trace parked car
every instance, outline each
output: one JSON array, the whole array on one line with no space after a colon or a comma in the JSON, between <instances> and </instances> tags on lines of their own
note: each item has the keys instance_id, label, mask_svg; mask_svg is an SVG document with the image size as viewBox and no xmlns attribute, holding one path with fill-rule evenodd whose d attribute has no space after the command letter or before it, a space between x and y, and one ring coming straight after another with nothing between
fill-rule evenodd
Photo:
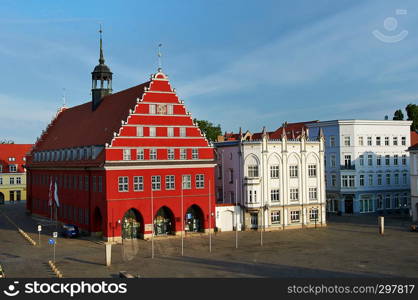
<instances>
[{"instance_id":1,"label":"parked car","mask_svg":"<svg viewBox=\"0 0 418 300\"><path fill-rule=\"evenodd\" d=\"M80 234L78 227L75 225L70 224L66 224L62 226L62 231L61 233L63 237L69 238L78 237Z\"/></svg>"},{"instance_id":2,"label":"parked car","mask_svg":"<svg viewBox=\"0 0 418 300\"><path fill-rule=\"evenodd\" d=\"M5 278L6 277L3 269L1 265L0 266L0 278Z\"/></svg>"}]
</instances>

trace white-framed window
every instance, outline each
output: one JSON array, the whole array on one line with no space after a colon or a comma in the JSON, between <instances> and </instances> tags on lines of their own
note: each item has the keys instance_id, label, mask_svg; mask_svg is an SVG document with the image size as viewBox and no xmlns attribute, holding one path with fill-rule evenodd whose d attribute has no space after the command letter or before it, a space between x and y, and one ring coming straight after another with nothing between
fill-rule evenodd
<instances>
[{"instance_id":1,"label":"white-framed window","mask_svg":"<svg viewBox=\"0 0 418 300\"><path fill-rule=\"evenodd\" d=\"M119 178L118 176L118 191L121 192L128 192L129 188L128 187L128 177L124 176L120 176Z\"/></svg>"},{"instance_id":2,"label":"white-framed window","mask_svg":"<svg viewBox=\"0 0 418 300\"><path fill-rule=\"evenodd\" d=\"M144 160L144 149L142 148L138 148L137 151L137 160Z\"/></svg>"},{"instance_id":3,"label":"white-framed window","mask_svg":"<svg viewBox=\"0 0 418 300\"><path fill-rule=\"evenodd\" d=\"M123 160L131 160L131 149L123 149Z\"/></svg>"},{"instance_id":4,"label":"white-framed window","mask_svg":"<svg viewBox=\"0 0 418 300\"><path fill-rule=\"evenodd\" d=\"M355 185L355 176L353 175L344 175L340 178L342 178L342 187L354 187Z\"/></svg>"},{"instance_id":5,"label":"white-framed window","mask_svg":"<svg viewBox=\"0 0 418 300\"><path fill-rule=\"evenodd\" d=\"M17 165L13 164L11 165L9 165L9 172L13 172L11 173L16 172L17 172Z\"/></svg>"},{"instance_id":6,"label":"white-framed window","mask_svg":"<svg viewBox=\"0 0 418 300\"><path fill-rule=\"evenodd\" d=\"M199 157L199 153L197 148L192 148L192 159L198 159Z\"/></svg>"},{"instance_id":7,"label":"white-framed window","mask_svg":"<svg viewBox=\"0 0 418 300\"><path fill-rule=\"evenodd\" d=\"M0 185L4 184L3 183L3 179L4 178L0 177Z\"/></svg>"},{"instance_id":8,"label":"white-framed window","mask_svg":"<svg viewBox=\"0 0 418 300\"><path fill-rule=\"evenodd\" d=\"M360 166L364 166L364 155L359 155L359 162Z\"/></svg>"},{"instance_id":9,"label":"white-framed window","mask_svg":"<svg viewBox=\"0 0 418 300\"><path fill-rule=\"evenodd\" d=\"M399 185L399 173L395 173L394 176L394 183L395 185Z\"/></svg>"},{"instance_id":10,"label":"white-framed window","mask_svg":"<svg viewBox=\"0 0 418 300\"><path fill-rule=\"evenodd\" d=\"M385 197L385 208L390 209L391 207L391 196L390 194L386 194Z\"/></svg>"},{"instance_id":11,"label":"white-framed window","mask_svg":"<svg viewBox=\"0 0 418 300\"><path fill-rule=\"evenodd\" d=\"M278 179L280 176L280 170L279 165L274 165L270 166L270 177L274 179Z\"/></svg>"},{"instance_id":12,"label":"white-framed window","mask_svg":"<svg viewBox=\"0 0 418 300\"><path fill-rule=\"evenodd\" d=\"M385 155L385 165L388 166L390 165L390 155Z\"/></svg>"},{"instance_id":13,"label":"white-framed window","mask_svg":"<svg viewBox=\"0 0 418 300\"><path fill-rule=\"evenodd\" d=\"M15 178L14 177L10 177L9 179L9 183L10 185L14 185L15 183Z\"/></svg>"},{"instance_id":14,"label":"white-framed window","mask_svg":"<svg viewBox=\"0 0 418 300\"><path fill-rule=\"evenodd\" d=\"M16 158L14 157L10 157L9 156L8 161L16 161Z\"/></svg>"},{"instance_id":15,"label":"white-framed window","mask_svg":"<svg viewBox=\"0 0 418 300\"><path fill-rule=\"evenodd\" d=\"M364 144L364 140L363 136L359 136L358 139L358 144L359 146L363 146Z\"/></svg>"},{"instance_id":16,"label":"white-framed window","mask_svg":"<svg viewBox=\"0 0 418 300\"><path fill-rule=\"evenodd\" d=\"M381 155L377 155L376 160L376 164L377 166L381 166L381 162L382 156Z\"/></svg>"},{"instance_id":17,"label":"white-framed window","mask_svg":"<svg viewBox=\"0 0 418 300\"><path fill-rule=\"evenodd\" d=\"M368 166L373 166L373 155L368 155Z\"/></svg>"},{"instance_id":18,"label":"white-framed window","mask_svg":"<svg viewBox=\"0 0 418 300\"><path fill-rule=\"evenodd\" d=\"M289 166L289 176L292 178L297 178L298 176L298 166L296 165L292 165L294 166Z\"/></svg>"},{"instance_id":19,"label":"white-framed window","mask_svg":"<svg viewBox=\"0 0 418 300\"><path fill-rule=\"evenodd\" d=\"M396 153L393 158L393 163L396 167L398 165L398 161L399 157Z\"/></svg>"},{"instance_id":20,"label":"white-framed window","mask_svg":"<svg viewBox=\"0 0 418 300\"><path fill-rule=\"evenodd\" d=\"M134 191L143 191L144 187L143 178L143 176L135 176L133 177L134 185Z\"/></svg>"},{"instance_id":21,"label":"white-framed window","mask_svg":"<svg viewBox=\"0 0 418 300\"><path fill-rule=\"evenodd\" d=\"M167 107L167 114L169 115L173 115L173 104L168 104Z\"/></svg>"},{"instance_id":22,"label":"white-framed window","mask_svg":"<svg viewBox=\"0 0 418 300\"><path fill-rule=\"evenodd\" d=\"M255 190L249 190L248 193L248 202L251 203L257 203L257 191Z\"/></svg>"},{"instance_id":23,"label":"white-framed window","mask_svg":"<svg viewBox=\"0 0 418 300\"><path fill-rule=\"evenodd\" d=\"M180 159L182 160L186 160L187 158L187 149L183 148L181 148L180 151Z\"/></svg>"},{"instance_id":24,"label":"white-framed window","mask_svg":"<svg viewBox=\"0 0 418 300\"><path fill-rule=\"evenodd\" d=\"M351 155L344 155L344 166L348 168L351 167Z\"/></svg>"},{"instance_id":25,"label":"white-framed window","mask_svg":"<svg viewBox=\"0 0 418 300\"><path fill-rule=\"evenodd\" d=\"M378 174L377 177L377 185L382 185L382 174Z\"/></svg>"},{"instance_id":26,"label":"white-framed window","mask_svg":"<svg viewBox=\"0 0 418 300\"><path fill-rule=\"evenodd\" d=\"M381 146L381 137L379 136L377 137L376 138L376 146Z\"/></svg>"},{"instance_id":27,"label":"white-framed window","mask_svg":"<svg viewBox=\"0 0 418 300\"><path fill-rule=\"evenodd\" d=\"M332 174L331 177L331 185L332 187L336 187L337 183L337 178L336 174Z\"/></svg>"},{"instance_id":28,"label":"white-framed window","mask_svg":"<svg viewBox=\"0 0 418 300\"><path fill-rule=\"evenodd\" d=\"M385 146L389 146L389 137L385 137Z\"/></svg>"},{"instance_id":29,"label":"white-framed window","mask_svg":"<svg viewBox=\"0 0 418 300\"><path fill-rule=\"evenodd\" d=\"M280 202L280 190L278 189L272 189L270 192L270 198L271 202Z\"/></svg>"},{"instance_id":30,"label":"white-framed window","mask_svg":"<svg viewBox=\"0 0 418 300\"><path fill-rule=\"evenodd\" d=\"M149 136L151 137L155 137L156 135L156 127L149 127Z\"/></svg>"},{"instance_id":31,"label":"white-framed window","mask_svg":"<svg viewBox=\"0 0 418 300\"><path fill-rule=\"evenodd\" d=\"M386 175L386 185L390 185L391 183L391 175L392 174L388 173Z\"/></svg>"},{"instance_id":32,"label":"white-framed window","mask_svg":"<svg viewBox=\"0 0 418 300\"><path fill-rule=\"evenodd\" d=\"M364 186L365 184L365 179L363 174L359 175L359 184L360 186Z\"/></svg>"},{"instance_id":33,"label":"white-framed window","mask_svg":"<svg viewBox=\"0 0 418 300\"><path fill-rule=\"evenodd\" d=\"M309 201L314 201L318 200L317 193L317 189L316 187L313 187L309 188Z\"/></svg>"},{"instance_id":34,"label":"white-framed window","mask_svg":"<svg viewBox=\"0 0 418 300\"><path fill-rule=\"evenodd\" d=\"M319 212L318 208L313 208L309 210L309 220L312 221L318 221L319 219Z\"/></svg>"},{"instance_id":35,"label":"white-framed window","mask_svg":"<svg viewBox=\"0 0 418 300\"><path fill-rule=\"evenodd\" d=\"M291 188L290 191L290 201L299 201L299 197L298 188Z\"/></svg>"},{"instance_id":36,"label":"white-framed window","mask_svg":"<svg viewBox=\"0 0 418 300\"><path fill-rule=\"evenodd\" d=\"M333 154L331 156L331 167L336 167L336 156L337 155Z\"/></svg>"},{"instance_id":37,"label":"white-framed window","mask_svg":"<svg viewBox=\"0 0 418 300\"><path fill-rule=\"evenodd\" d=\"M198 174L195 176L196 188L199 189L203 189L204 187L204 174Z\"/></svg>"},{"instance_id":38,"label":"white-framed window","mask_svg":"<svg viewBox=\"0 0 418 300\"><path fill-rule=\"evenodd\" d=\"M350 146L351 144L351 140L350 136L344 136L344 146Z\"/></svg>"},{"instance_id":39,"label":"white-framed window","mask_svg":"<svg viewBox=\"0 0 418 300\"><path fill-rule=\"evenodd\" d=\"M406 138L407 137L403 136L401 138L401 145L405 146L406 144Z\"/></svg>"},{"instance_id":40,"label":"white-framed window","mask_svg":"<svg viewBox=\"0 0 418 300\"><path fill-rule=\"evenodd\" d=\"M402 184L405 185L407 184L407 173L403 173L402 176Z\"/></svg>"},{"instance_id":41,"label":"white-framed window","mask_svg":"<svg viewBox=\"0 0 418 300\"><path fill-rule=\"evenodd\" d=\"M281 220L280 222L280 211L272 211L271 214L271 224L280 224Z\"/></svg>"},{"instance_id":42,"label":"white-framed window","mask_svg":"<svg viewBox=\"0 0 418 300\"><path fill-rule=\"evenodd\" d=\"M258 165L249 165L248 168L248 177L250 178L254 178L259 176L258 167Z\"/></svg>"},{"instance_id":43,"label":"white-framed window","mask_svg":"<svg viewBox=\"0 0 418 300\"><path fill-rule=\"evenodd\" d=\"M373 200L367 197L368 198L364 198L360 199L360 211L361 213L365 213L374 212L374 209Z\"/></svg>"},{"instance_id":44,"label":"white-framed window","mask_svg":"<svg viewBox=\"0 0 418 300\"><path fill-rule=\"evenodd\" d=\"M143 126L137 126L137 136L142 137L144 136L143 130Z\"/></svg>"},{"instance_id":45,"label":"white-framed window","mask_svg":"<svg viewBox=\"0 0 418 300\"><path fill-rule=\"evenodd\" d=\"M330 147L335 147L336 146L335 143L335 136L330 136Z\"/></svg>"},{"instance_id":46,"label":"white-framed window","mask_svg":"<svg viewBox=\"0 0 418 300\"><path fill-rule=\"evenodd\" d=\"M380 194L379 193L376 197L376 209L383 209L383 196Z\"/></svg>"},{"instance_id":47,"label":"white-framed window","mask_svg":"<svg viewBox=\"0 0 418 300\"><path fill-rule=\"evenodd\" d=\"M369 136L367 138L367 146L372 146L372 138L373 137Z\"/></svg>"},{"instance_id":48,"label":"white-framed window","mask_svg":"<svg viewBox=\"0 0 418 300\"><path fill-rule=\"evenodd\" d=\"M167 151L167 156L168 160L174 160L175 158L175 152L173 148L169 148Z\"/></svg>"},{"instance_id":49,"label":"white-framed window","mask_svg":"<svg viewBox=\"0 0 418 300\"><path fill-rule=\"evenodd\" d=\"M152 186L152 190L161 190L161 176L157 175L156 176L152 176L151 179Z\"/></svg>"},{"instance_id":50,"label":"white-framed window","mask_svg":"<svg viewBox=\"0 0 418 300\"><path fill-rule=\"evenodd\" d=\"M182 188L185 189L191 189L191 175L183 175L182 178Z\"/></svg>"},{"instance_id":51,"label":"white-framed window","mask_svg":"<svg viewBox=\"0 0 418 300\"><path fill-rule=\"evenodd\" d=\"M393 146L397 146L398 144L398 137L393 137Z\"/></svg>"},{"instance_id":52,"label":"white-framed window","mask_svg":"<svg viewBox=\"0 0 418 300\"><path fill-rule=\"evenodd\" d=\"M150 160L157 160L157 149L155 148L151 148L150 151Z\"/></svg>"},{"instance_id":53,"label":"white-framed window","mask_svg":"<svg viewBox=\"0 0 418 300\"><path fill-rule=\"evenodd\" d=\"M165 179L166 190L174 190L175 188L175 175L167 175L166 174Z\"/></svg>"},{"instance_id":54,"label":"white-framed window","mask_svg":"<svg viewBox=\"0 0 418 300\"><path fill-rule=\"evenodd\" d=\"M184 127L180 127L180 137L186 137L186 128Z\"/></svg>"},{"instance_id":55,"label":"white-framed window","mask_svg":"<svg viewBox=\"0 0 418 300\"><path fill-rule=\"evenodd\" d=\"M312 164L308 165L308 176L311 177L316 177L317 175L317 165L315 164Z\"/></svg>"},{"instance_id":56,"label":"white-framed window","mask_svg":"<svg viewBox=\"0 0 418 300\"><path fill-rule=\"evenodd\" d=\"M149 114L156 114L156 105L154 104L149 104Z\"/></svg>"},{"instance_id":57,"label":"white-framed window","mask_svg":"<svg viewBox=\"0 0 418 300\"><path fill-rule=\"evenodd\" d=\"M404 153L402 156L402 165L406 165L406 156Z\"/></svg>"},{"instance_id":58,"label":"white-framed window","mask_svg":"<svg viewBox=\"0 0 418 300\"><path fill-rule=\"evenodd\" d=\"M290 215L291 223L296 223L300 222L300 211L290 211Z\"/></svg>"},{"instance_id":59,"label":"white-framed window","mask_svg":"<svg viewBox=\"0 0 418 300\"><path fill-rule=\"evenodd\" d=\"M167 130L167 136L170 137L174 137L174 128L172 127L168 127Z\"/></svg>"}]
</instances>

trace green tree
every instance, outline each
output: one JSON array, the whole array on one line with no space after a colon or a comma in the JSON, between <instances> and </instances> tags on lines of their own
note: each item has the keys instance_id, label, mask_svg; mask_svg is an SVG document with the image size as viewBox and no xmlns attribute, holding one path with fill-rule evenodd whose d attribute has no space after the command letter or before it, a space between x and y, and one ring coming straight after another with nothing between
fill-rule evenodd
<instances>
[{"instance_id":1,"label":"green tree","mask_svg":"<svg viewBox=\"0 0 418 300\"><path fill-rule=\"evenodd\" d=\"M414 104L408 104L405 109L407 113L408 119L409 120L414 122L411 125L411 131L417 131L418 127L418 106Z\"/></svg>"},{"instance_id":2,"label":"green tree","mask_svg":"<svg viewBox=\"0 0 418 300\"><path fill-rule=\"evenodd\" d=\"M404 116L402 111L403 110L399 109L395 111L393 118L393 120L404 120Z\"/></svg>"},{"instance_id":3,"label":"green tree","mask_svg":"<svg viewBox=\"0 0 418 300\"><path fill-rule=\"evenodd\" d=\"M216 141L217 137L222 134L221 126L219 124L216 126L214 126L214 124L206 120L200 120L194 119L194 122L198 124L198 126L202 132L204 134L205 134L207 139L211 141Z\"/></svg>"}]
</instances>

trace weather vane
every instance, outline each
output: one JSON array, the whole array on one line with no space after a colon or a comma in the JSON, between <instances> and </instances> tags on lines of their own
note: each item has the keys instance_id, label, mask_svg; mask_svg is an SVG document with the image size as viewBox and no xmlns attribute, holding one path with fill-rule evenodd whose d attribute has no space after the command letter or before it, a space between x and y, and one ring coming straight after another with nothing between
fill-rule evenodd
<instances>
[{"instance_id":1,"label":"weather vane","mask_svg":"<svg viewBox=\"0 0 418 300\"><path fill-rule=\"evenodd\" d=\"M161 50L162 45L161 42L158 46L158 54L157 52L158 60L158 69L161 70L162 68L162 63L161 59L162 55Z\"/></svg>"},{"instance_id":2,"label":"weather vane","mask_svg":"<svg viewBox=\"0 0 418 300\"><path fill-rule=\"evenodd\" d=\"M100 39L102 39L102 31L103 33L102 28L102 24L100 24L100 28L99 31L100 35Z\"/></svg>"}]
</instances>

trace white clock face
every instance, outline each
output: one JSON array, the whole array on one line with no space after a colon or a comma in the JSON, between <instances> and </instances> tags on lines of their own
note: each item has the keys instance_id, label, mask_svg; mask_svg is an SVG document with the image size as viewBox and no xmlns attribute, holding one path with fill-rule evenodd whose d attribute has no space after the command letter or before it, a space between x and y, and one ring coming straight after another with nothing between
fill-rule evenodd
<instances>
[{"instance_id":1,"label":"white clock face","mask_svg":"<svg viewBox=\"0 0 418 300\"><path fill-rule=\"evenodd\" d=\"M166 105L160 104L157 106L157 112L160 114L165 114L167 113L167 109Z\"/></svg>"}]
</instances>

